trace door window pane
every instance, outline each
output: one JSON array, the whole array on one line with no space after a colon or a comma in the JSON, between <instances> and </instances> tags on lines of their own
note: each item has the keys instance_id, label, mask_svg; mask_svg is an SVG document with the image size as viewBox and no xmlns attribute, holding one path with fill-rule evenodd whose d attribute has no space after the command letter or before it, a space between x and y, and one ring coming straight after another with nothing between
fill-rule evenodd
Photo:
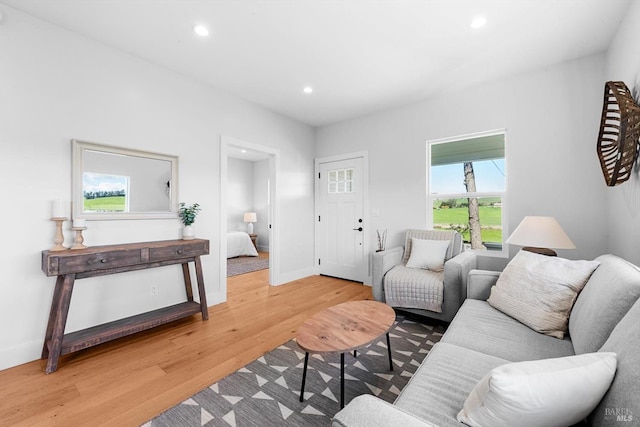
<instances>
[{"instance_id":1,"label":"door window pane","mask_svg":"<svg viewBox=\"0 0 640 427\"><path fill-rule=\"evenodd\" d=\"M354 168L347 168L349 169L332 170L328 171L327 177L328 189L328 194L345 193L352 193L354 190L353 180L354 172Z\"/></svg>"}]
</instances>

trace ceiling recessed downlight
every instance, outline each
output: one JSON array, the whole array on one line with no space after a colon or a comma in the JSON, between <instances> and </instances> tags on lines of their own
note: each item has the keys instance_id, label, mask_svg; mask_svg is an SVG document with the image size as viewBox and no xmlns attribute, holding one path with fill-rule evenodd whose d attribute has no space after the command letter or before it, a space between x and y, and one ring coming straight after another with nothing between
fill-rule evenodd
<instances>
[{"instance_id":1,"label":"ceiling recessed downlight","mask_svg":"<svg viewBox=\"0 0 640 427\"><path fill-rule=\"evenodd\" d=\"M313 88L310 86L306 86L303 88L303 92L306 94L311 94L313 92Z\"/></svg>"},{"instance_id":2,"label":"ceiling recessed downlight","mask_svg":"<svg viewBox=\"0 0 640 427\"><path fill-rule=\"evenodd\" d=\"M478 29L486 25L487 21L485 17L483 16L478 16L474 18L473 19L470 24L470 27L474 29Z\"/></svg>"},{"instance_id":3,"label":"ceiling recessed downlight","mask_svg":"<svg viewBox=\"0 0 640 427\"><path fill-rule=\"evenodd\" d=\"M193 27L193 31L198 35L204 37L209 35L209 30L203 25L196 25Z\"/></svg>"}]
</instances>

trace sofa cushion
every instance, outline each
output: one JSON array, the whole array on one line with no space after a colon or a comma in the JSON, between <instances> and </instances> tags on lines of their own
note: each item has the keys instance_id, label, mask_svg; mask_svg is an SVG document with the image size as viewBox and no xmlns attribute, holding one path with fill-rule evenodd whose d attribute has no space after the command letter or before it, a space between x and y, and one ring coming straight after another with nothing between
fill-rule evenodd
<instances>
[{"instance_id":1,"label":"sofa cushion","mask_svg":"<svg viewBox=\"0 0 640 427\"><path fill-rule=\"evenodd\" d=\"M444 335L441 341L467 348L511 361L519 361L568 356L574 354L573 346L569 337L561 340L538 333L509 316L497 310L484 301L467 299L464 303Z\"/></svg>"},{"instance_id":2,"label":"sofa cushion","mask_svg":"<svg viewBox=\"0 0 640 427\"><path fill-rule=\"evenodd\" d=\"M412 250L406 265L409 268L425 269L438 272L443 272L446 253L450 243L448 240L433 240L412 238Z\"/></svg>"},{"instance_id":3,"label":"sofa cushion","mask_svg":"<svg viewBox=\"0 0 640 427\"><path fill-rule=\"evenodd\" d=\"M604 255L595 259L601 263L587 283L577 299L569 319L569 330L576 354L598 351L607 339L620 320L640 297L640 269L624 260L612 255Z\"/></svg>"},{"instance_id":4,"label":"sofa cushion","mask_svg":"<svg viewBox=\"0 0 640 427\"><path fill-rule=\"evenodd\" d=\"M452 426L461 427L456 417L470 392L481 378L492 369L509 361L454 345L440 342L434 346L394 403L399 408L427 422L441 427Z\"/></svg>"},{"instance_id":5,"label":"sofa cushion","mask_svg":"<svg viewBox=\"0 0 640 427\"><path fill-rule=\"evenodd\" d=\"M557 257L551 257L521 250L509 263L502 273L493 287L488 302L494 307L516 319L538 332L562 339L567 330L569 314L578 295L600 262L581 260L575 261Z\"/></svg>"},{"instance_id":6,"label":"sofa cushion","mask_svg":"<svg viewBox=\"0 0 640 427\"><path fill-rule=\"evenodd\" d=\"M599 352L566 357L506 364L493 369L474 387L458 416L458 420L472 427L527 425L531 426L572 425L581 421L596 407L611 384L616 370L616 353Z\"/></svg>"},{"instance_id":7,"label":"sofa cushion","mask_svg":"<svg viewBox=\"0 0 640 427\"><path fill-rule=\"evenodd\" d=\"M366 426L367 427L387 427L391 426L414 427L439 427L421 420L410 413L397 408L398 407L371 395L364 394L358 396L351 400L347 406L336 414L332 420L332 427Z\"/></svg>"},{"instance_id":8,"label":"sofa cushion","mask_svg":"<svg viewBox=\"0 0 640 427\"><path fill-rule=\"evenodd\" d=\"M640 301L637 301L631 308L614 329L600 351L617 353L618 363L617 371L612 384L608 391L596 409L589 417L593 426L614 426L637 425L640 415Z\"/></svg>"}]
</instances>

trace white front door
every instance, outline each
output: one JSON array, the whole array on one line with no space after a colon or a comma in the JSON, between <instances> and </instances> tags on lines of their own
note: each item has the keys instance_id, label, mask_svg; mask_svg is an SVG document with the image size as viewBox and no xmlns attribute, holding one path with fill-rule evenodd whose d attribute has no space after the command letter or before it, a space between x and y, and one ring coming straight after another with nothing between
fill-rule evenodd
<instances>
[{"instance_id":1,"label":"white front door","mask_svg":"<svg viewBox=\"0 0 640 427\"><path fill-rule=\"evenodd\" d=\"M359 157L351 159L319 163L319 170L317 190L318 210L318 262L320 274L337 277L360 282L364 282L364 245L365 225L363 221L363 157Z\"/></svg>"}]
</instances>

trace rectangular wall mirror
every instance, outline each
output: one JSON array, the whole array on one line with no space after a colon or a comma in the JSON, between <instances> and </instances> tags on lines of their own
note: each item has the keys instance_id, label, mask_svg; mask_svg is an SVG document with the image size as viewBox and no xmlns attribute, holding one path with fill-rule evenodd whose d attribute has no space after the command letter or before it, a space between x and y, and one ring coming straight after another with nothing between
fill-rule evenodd
<instances>
[{"instance_id":1,"label":"rectangular wall mirror","mask_svg":"<svg viewBox=\"0 0 640 427\"><path fill-rule=\"evenodd\" d=\"M83 218L89 220L135 219L177 218L177 195L178 157L93 143L84 141L72 140L72 187L73 218Z\"/></svg>"}]
</instances>

